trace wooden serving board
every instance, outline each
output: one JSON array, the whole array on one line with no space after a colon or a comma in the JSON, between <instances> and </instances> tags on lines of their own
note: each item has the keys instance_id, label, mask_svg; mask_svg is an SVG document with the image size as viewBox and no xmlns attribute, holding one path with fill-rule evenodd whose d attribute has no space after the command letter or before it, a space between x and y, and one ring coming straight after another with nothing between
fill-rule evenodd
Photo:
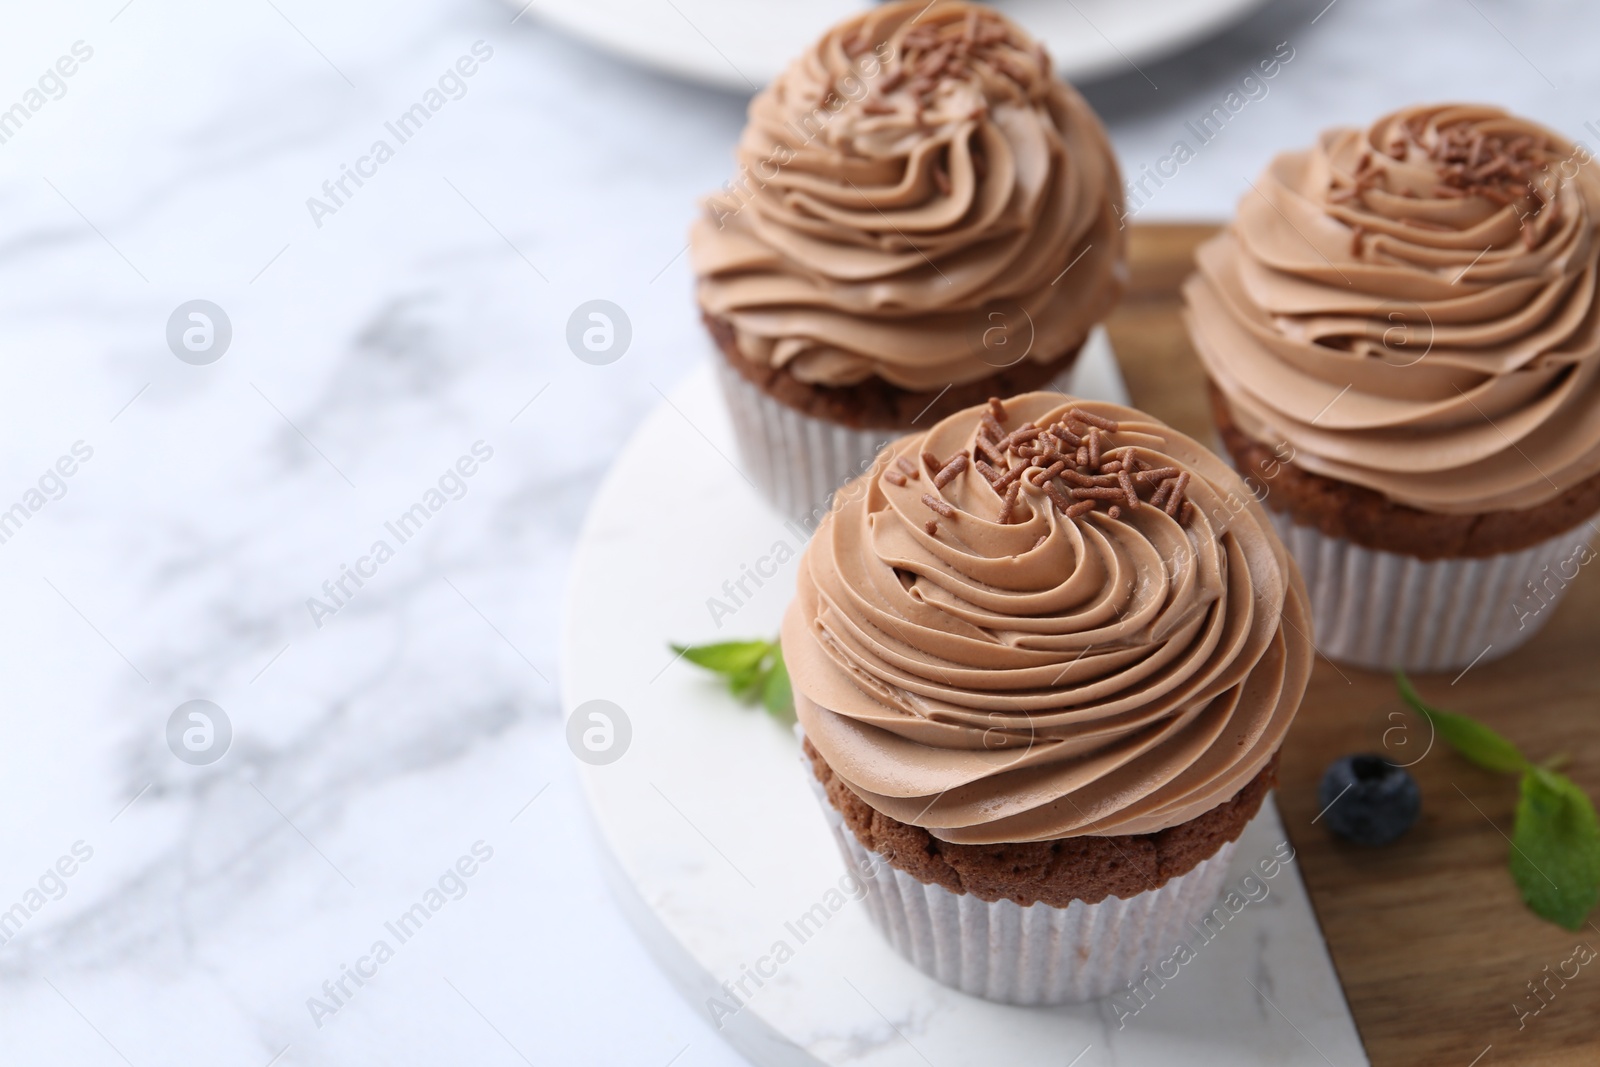
<instances>
[{"instance_id":1,"label":"wooden serving board","mask_svg":"<svg viewBox=\"0 0 1600 1067\"><path fill-rule=\"evenodd\" d=\"M1345 992L1373 1065L1474 1067L1600 1064L1600 958L1571 977L1577 945L1600 951L1600 910L1578 934L1540 920L1523 906L1506 865L1517 790L1515 779L1478 770L1429 737L1428 726L1405 712L1390 677L1318 660L1306 699L1284 748L1278 803ZM1543 632L1506 660L1474 666L1462 675L1426 675L1414 679L1426 700L1489 723L1538 761L1559 753L1570 754L1566 772L1593 797L1600 794L1600 668L1600 577L1582 572ZM1203 373L1181 324L1179 286L1192 267L1193 249L1217 229L1209 225L1150 225L1132 229L1130 293L1108 324L1135 405L1204 441L1214 442ZM1330 760L1354 752L1377 752L1411 767L1423 791L1423 812L1416 826L1391 846L1371 850L1336 840L1318 823L1317 783Z\"/></svg>"}]
</instances>

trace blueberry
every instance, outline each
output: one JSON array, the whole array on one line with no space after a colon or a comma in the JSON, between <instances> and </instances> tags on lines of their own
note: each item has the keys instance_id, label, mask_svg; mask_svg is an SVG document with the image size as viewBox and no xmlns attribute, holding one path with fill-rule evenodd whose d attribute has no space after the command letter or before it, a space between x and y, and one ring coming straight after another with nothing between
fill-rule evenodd
<instances>
[{"instance_id":1,"label":"blueberry","mask_svg":"<svg viewBox=\"0 0 1600 1067\"><path fill-rule=\"evenodd\" d=\"M1363 754L1341 757L1328 767L1318 788L1318 802L1324 812L1322 819L1335 835L1355 843L1374 846L1387 844L1404 834L1417 819L1421 805L1420 789L1410 773L1377 755Z\"/></svg>"}]
</instances>

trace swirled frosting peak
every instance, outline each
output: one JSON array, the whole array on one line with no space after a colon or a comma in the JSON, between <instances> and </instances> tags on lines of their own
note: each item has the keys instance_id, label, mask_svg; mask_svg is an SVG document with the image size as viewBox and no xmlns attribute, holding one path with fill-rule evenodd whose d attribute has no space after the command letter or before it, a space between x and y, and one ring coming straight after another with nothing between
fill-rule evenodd
<instances>
[{"instance_id":1,"label":"swirled frosting peak","mask_svg":"<svg viewBox=\"0 0 1600 1067\"><path fill-rule=\"evenodd\" d=\"M1600 472L1600 302L1596 301L1600 255L1600 174L1587 150L1534 123L1486 106L1442 105L1412 107L1381 119L1368 129L1331 129L1309 150L1281 154L1241 199L1235 223L1199 251L1199 271L1186 285L1191 335L1238 428L1316 473L1378 491L1397 503L1430 512L1465 514L1536 507Z\"/></svg>"},{"instance_id":2,"label":"swirled frosting peak","mask_svg":"<svg viewBox=\"0 0 1600 1067\"><path fill-rule=\"evenodd\" d=\"M1084 835L1151 833L1189 820L1231 799L1275 754L1305 689L1312 658L1303 584L1264 513L1232 469L1196 442L1132 409L1042 392L962 412L888 447L870 473L849 484L807 548L782 635L800 721L833 772L874 809L954 843L1023 842Z\"/></svg>"},{"instance_id":3,"label":"swirled frosting peak","mask_svg":"<svg viewBox=\"0 0 1600 1067\"><path fill-rule=\"evenodd\" d=\"M699 299L707 315L730 323L740 354L759 365L786 370L803 383L839 386L877 377L912 391L976 381L1024 357L1047 363L1073 352L1121 292L1120 178L1103 127L1079 94L1053 76L1046 52L1013 23L988 7L946 0L885 4L836 26L752 100L734 179L708 200L690 235ZM1018 340L1002 353L983 344L995 313Z\"/></svg>"}]
</instances>

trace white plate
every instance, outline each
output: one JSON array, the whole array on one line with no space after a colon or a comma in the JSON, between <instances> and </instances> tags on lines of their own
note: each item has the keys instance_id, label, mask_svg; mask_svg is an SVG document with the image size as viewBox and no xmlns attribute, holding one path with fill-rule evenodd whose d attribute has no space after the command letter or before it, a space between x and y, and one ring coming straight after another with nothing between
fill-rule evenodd
<instances>
[{"instance_id":1,"label":"white plate","mask_svg":"<svg viewBox=\"0 0 1600 1067\"><path fill-rule=\"evenodd\" d=\"M1141 1011L1119 1030L1117 1009L1105 1003L1061 1009L1021 1009L995 1005L942 987L900 959L871 927L864 906L833 896L844 870L787 728L733 700L714 680L671 655L666 643L773 636L790 595L805 533L769 510L733 465L733 436L709 367L704 365L642 424L606 477L588 514L572 564L564 631L562 694L566 714L595 698L614 702L628 717L632 738L615 762L580 769L618 900L682 993L756 1065L1065 1065L1354 1065L1367 1063L1295 867L1288 867ZM1097 332L1081 358L1072 391L1125 403L1126 394L1104 335ZM1241 839L1229 885L1284 840L1276 809L1270 803ZM831 902L843 904L804 943L787 924ZM795 953L757 988L748 969L772 970L779 941ZM717 627L707 600L739 601ZM720 986L742 980L749 995L736 1001ZM737 1012L713 1020L713 997ZM742 580L748 597L723 588Z\"/></svg>"},{"instance_id":2,"label":"white plate","mask_svg":"<svg viewBox=\"0 0 1600 1067\"><path fill-rule=\"evenodd\" d=\"M871 5L852 0L506 0L514 9L536 15L591 44L645 65L697 82L749 93L770 80L831 25ZM994 5L1044 41L1063 77L1078 82L1129 71L1178 50L1261 6L1266 0L1002 0Z\"/></svg>"}]
</instances>

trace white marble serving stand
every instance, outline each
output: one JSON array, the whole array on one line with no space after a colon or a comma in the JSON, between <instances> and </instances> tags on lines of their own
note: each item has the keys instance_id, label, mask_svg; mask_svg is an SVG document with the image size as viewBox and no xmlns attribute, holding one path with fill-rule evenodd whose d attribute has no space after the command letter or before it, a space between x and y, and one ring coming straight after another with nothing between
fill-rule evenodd
<instances>
[{"instance_id":1,"label":"white marble serving stand","mask_svg":"<svg viewBox=\"0 0 1600 1067\"><path fill-rule=\"evenodd\" d=\"M680 990L736 1048L758 1065L1156 1065L1359 1065L1367 1061L1295 866L1265 884L1269 894L1244 908L1167 983L1142 1008L1131 998L1058 1009L1022 1009L992 1004L943 987L902 961L873 930L864 907L838 891L844 868L807 784L790 729L731 698L716 680L674 657L666 644L772 636L790 595L805 531L767 510L739 470L731 433L709 366L702 366L645 419L604 481L583 527L568 589L562 669L564 709L598 698L616 703L628 717L632 740L614 763L584 768L585 791L608 857L616 898ZM1103 334L1087 347L1070 387L1074 393L1125 402L1128 397ZM1242 837L1228 884L1234 885L1286 838L1271 800ZM712 597L733 611L713 619ZM828 919L798 926L806 912Z\"/></svg>"}]
</instances>

